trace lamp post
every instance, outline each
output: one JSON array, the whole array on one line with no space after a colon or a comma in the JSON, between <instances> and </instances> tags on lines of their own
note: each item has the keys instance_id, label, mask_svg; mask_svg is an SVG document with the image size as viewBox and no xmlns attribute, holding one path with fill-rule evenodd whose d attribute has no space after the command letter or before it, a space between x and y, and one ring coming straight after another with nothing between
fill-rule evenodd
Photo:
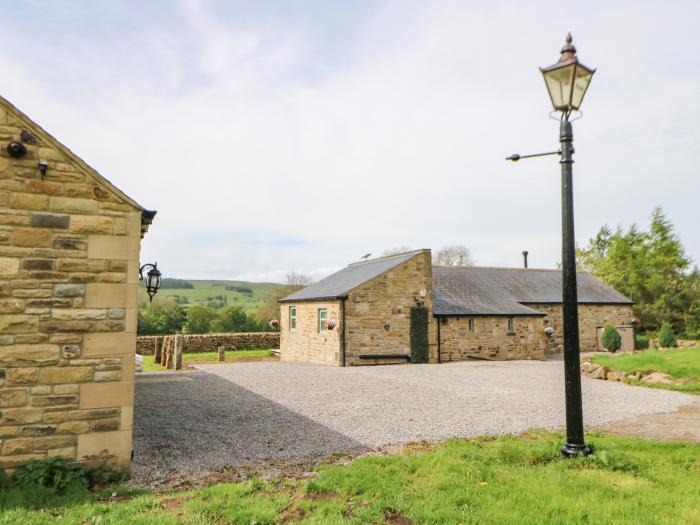
<instances>
[{"instance_id":1,"label":"lamp post","mask_svg":"<svg viewBox=\"0 0 700 525\"><path fill-rule=\"evenodd\" d=\"M573 162L573 131L570 119L571 113L579 110L595 70L579 63L570 32L566 37L559 60L551 66L540 68L555 112L560 112L560 151L534 155L512 155L506 159L516 162L521 158L556 154L560 154L561 174L562 224L562 278L564 361L566 410L567 439L561 450L566 457L591 454L591 449L585 444L583 421L580 369L580 359L574 225L572 168Z\"/></svg>"}]
</instances>

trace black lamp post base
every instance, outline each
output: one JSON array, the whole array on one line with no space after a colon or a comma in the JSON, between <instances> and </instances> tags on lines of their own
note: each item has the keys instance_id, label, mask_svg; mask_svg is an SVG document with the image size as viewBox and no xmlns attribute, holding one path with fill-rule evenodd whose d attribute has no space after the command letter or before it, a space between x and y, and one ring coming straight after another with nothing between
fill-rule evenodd
<instances>
[{"instance_id":1,"label":"black lamp post base","mask_svg":"<svg viewBox=\"0 0 700 525\"><path fill-rule=\"evenodd\" d=\"M588 446L584 444L571 444L567 443L561 447L561 451L564 456L570 458L578 456L587 456L593 453L592 449Z\"/></svg>"}]
</instances>

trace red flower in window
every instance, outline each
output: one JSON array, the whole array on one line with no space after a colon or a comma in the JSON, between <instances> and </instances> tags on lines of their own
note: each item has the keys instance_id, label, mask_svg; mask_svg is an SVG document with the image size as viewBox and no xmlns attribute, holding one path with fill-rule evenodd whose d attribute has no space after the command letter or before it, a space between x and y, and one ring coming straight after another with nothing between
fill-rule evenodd
<instances>
[{"instance_id":1,"label":"red flower in window","mask_svg":"<svg viewBox=\"0 0 700 525\"><path fill-rule=\"evenodd\" d=\"M328 330L332 330L334 329L336 325L335 321L331 320L327 320L325 324L326 329Z\"/></svg>"}]
</instances>

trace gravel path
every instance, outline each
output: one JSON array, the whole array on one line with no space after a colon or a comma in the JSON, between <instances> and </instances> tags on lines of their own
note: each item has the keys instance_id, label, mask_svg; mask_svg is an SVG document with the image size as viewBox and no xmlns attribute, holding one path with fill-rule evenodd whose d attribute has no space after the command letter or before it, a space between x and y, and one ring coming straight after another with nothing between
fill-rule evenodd
<instances>
[{"instance_id":1,"label":"gravel path","mask_svg":"<svg viewBox=\"0 0 700 525\"><path fill-rule=\"evenodd\" d=\"M344 368L273 362L198 366L199 372L168 376L177 380L137 382L135 411L133 476L136 483L151 483L178 475L192 476L204 471L229 466L255 465L275 460L305 460L342 451L362 451L389 444L489 434L517 433L530 428L560 428L564 425L563 366L562 361L527 361L493 362L478 361L443 364ZM583 378L585 424L596 426L641 415L671 412L697 399L684 394Z\"/></svg>"}]
</instances>

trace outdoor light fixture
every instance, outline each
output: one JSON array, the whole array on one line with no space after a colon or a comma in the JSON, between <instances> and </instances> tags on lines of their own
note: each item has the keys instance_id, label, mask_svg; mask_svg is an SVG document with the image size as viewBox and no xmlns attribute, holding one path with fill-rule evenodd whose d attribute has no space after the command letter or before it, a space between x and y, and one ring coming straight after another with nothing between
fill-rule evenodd
<instances>
[{"instance_id":1,"label":"outdoor light fixture","mask_svg":"<svg viewBox=\"0 0 700 525\"><path fill-rule=\"evenodd\" d=\"M42 182L45 178L48 167L48 164L46 160L39 160L38 166L40 170L41 174Z\"/></svg>"},{"instance_id":2,"label":"outdoor light fixture","mask_svg":"<svg viewBox=\"0 0 700 525\"><path fill-rule=\"evenodd\" d=\"M562 292L564 361L567 440L560 450L567 457L592 454L592 450L585 444L584 435L581 386L577 287L573 201L573 132L570 117L573 110L578 112L595 70L579 64L570 32L566 37L559 60L554 65L540 69L555 112L560 112L560 151L527 155L513 154L505 159L515 162L523 158L560 154L562 198Z\"/></svg>"},{"instance_id":3,"label":"outdoor light fixture","mask_svg":"<svg viewBox=\"0 0 700 525\"><path fill-rule=\"evenodd\" d=\"M21 158L25 156L27 152L26 146L20 142L12 141L7 145L6 149L10 157L15 158Z\"/></svg>"},{"instance_id":4,"label":"outdoor light fixture","mask_svg":"<svg viewBox=\"0 0 700 525\"><path fill-rule=\"evenodd\" d=\"M143 272L145 269L150 268L146 276L146 290L149 297L149 302L152 302L152 298L157 292L160 286L161 274L157 267L157 263L152 264L148 263L143 265L139 270L139 280L144 281Z\"/></svg>"},{"instance_id":5,"label":"outdoor light fixture","mask_svg":"<svg viewBox=\"0 0 700 525\"><path fill-rule=\"evenodd\" d=\"M566 37L564 46L561 50L561 56L556 63L548 67L540 68L553 106L556 111L569 112L579 109L596 69L590 69L579 62L576 53L576 49L572 43L572 37L569 32Z\"/></svg>"}]
</instances>

